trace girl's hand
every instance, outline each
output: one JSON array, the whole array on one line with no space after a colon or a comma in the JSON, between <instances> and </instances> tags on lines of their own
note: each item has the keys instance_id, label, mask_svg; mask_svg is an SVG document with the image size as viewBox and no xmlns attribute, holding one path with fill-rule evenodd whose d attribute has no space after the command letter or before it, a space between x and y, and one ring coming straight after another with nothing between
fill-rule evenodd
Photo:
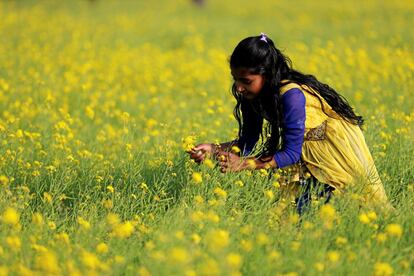
<instances>
[{"instance_id":1,"label":"girl's hand","mask_svg":"<svg viewBox=\"0 0 414 276\"><path fill-rule=\"evenodd\" d=\"M208 157L212 155L215 148L213 144L205 143L204 144L200 144L194 147L189 151L187 152L190 154L190 158L194 160L194 161L198 163L202 162Z\"/></svg>"},{"instance_id":2,"label":"girl's hand","mask_svg":"<svg viewBox=\"0 0 414 276\"><path fill-rule=\"evenodd\" d=\"M242 158L236 154L230 152L220 151L217 154L221 173L222 172L235 172L247 169L251 170L258 169L264 169L275 168L278 166L272 156L257 159L255 158Z\"/></svg>"},{"instance_id":3,"label":"girl's hand","mask_svg":"<svg viewBox=\"0 0 414 276\"><path fill-rule=\"evenodd\" d=\"M239 156L230 152L220 151L217 153L220 169L220 171L224 173L225 172L235 172L243 170L247 168L245 160L243 159Z\"/></svg>"}]
</instances>

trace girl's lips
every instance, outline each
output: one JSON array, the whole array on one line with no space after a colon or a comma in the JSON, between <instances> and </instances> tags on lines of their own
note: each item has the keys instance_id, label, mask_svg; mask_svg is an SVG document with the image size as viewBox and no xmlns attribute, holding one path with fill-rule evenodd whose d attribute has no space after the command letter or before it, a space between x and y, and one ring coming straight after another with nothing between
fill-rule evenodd
<instances>
[{"instance_id":1,"label":"girl's lips","mask_svg":"<svg viewBox=\"0 0 414 276\"><path fill-rule=\"evenodd\" d=\"M243 95L241 96L247 99L253 99L255 95L247 92L240 93Z\"/></svg>"}]
</instances>

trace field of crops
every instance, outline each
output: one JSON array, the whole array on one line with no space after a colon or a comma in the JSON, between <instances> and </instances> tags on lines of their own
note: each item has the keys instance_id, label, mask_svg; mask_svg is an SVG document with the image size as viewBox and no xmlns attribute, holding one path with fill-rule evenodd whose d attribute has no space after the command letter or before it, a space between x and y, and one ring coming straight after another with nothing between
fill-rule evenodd
<instances>
[{"instance_id":1,"label":"field of crops","mask_svg":"<svg viewBox=\"0 0 414 276\"><path fill-rule=\"evenodd\" d=\"M0 1L0 275L66 274L195 275L414 275L414 147L413 143L414 113L414 1L337 1L207 0L202 8L189 1L25 1ZM191 162L184 150L190 145L205 142L228 141L236 137L238 125L232 114L235 103L230 90L232 80L228 64L229 55L240 39L266 32L292 61L295 68L314 75L340 92L365 119L364 133L390 201L397 211L390 213L366 205L358 190L335 196L332 204L322 205L314 200L311 212L299 218L291 202L280 200L280 185L277 172L261 170L221 174L212 160L200 165Z\"/></svg>"}]
</instances>

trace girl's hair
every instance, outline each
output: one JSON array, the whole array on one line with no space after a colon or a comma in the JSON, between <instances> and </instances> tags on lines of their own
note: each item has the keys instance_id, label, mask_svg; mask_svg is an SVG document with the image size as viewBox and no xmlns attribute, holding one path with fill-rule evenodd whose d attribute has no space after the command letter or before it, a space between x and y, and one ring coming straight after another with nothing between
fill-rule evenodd
<instances>
[{"instance_id":1,"label":"girl's hair","mask_svg":"<svg viewBox=\"0 0 414 276\"><path fill-rule=\"evenodd\" d=\"M312 75L306 75L292 68L292 64L289 58L283 55L275 46L272 40L263 34L260 36L249 37L242 40L235 48L230 58L230 68L246 68L253 74L259 74L265 77L265 84L259 96L250 103L268 114L268 123L265 129L265 137L267 138L258 156L266 156L273 155L281 146L283 112L282 111L281 98L279 90L282 85L281 81L285 80L310 87L307 91L312 94L317 93L324 98L331 108L341 117L351 123L361 127L364 121L362 116L357 116L345 98L339 94L331 87L319 81ZM237 91L234 83L232 87L232 92L237 101L234 111L234 115L238 122L239 126L239 138L242 134L242 104L248 104ZM322 101L318 98L321 102L323 108Z\"/></svg>"}]
</instances>

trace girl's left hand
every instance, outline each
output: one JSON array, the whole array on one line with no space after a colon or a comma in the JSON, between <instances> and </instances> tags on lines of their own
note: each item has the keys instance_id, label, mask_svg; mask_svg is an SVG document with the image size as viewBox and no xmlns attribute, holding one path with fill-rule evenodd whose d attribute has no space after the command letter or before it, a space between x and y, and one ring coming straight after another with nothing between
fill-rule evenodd
<instances>
[{"instance_id":1,"label":"girl's left hand","mask_svg":"<svg viewBox=\"0 0 414 276\"><path fill-rule=\"evenodd\" d=\"M219 162L220 170L222 172L235 172L243 170L246 168L245 163L245 162L242 158L235 154L230 152L220 151L217 154L217 158Z\"/></svg>"}]
</instances>

